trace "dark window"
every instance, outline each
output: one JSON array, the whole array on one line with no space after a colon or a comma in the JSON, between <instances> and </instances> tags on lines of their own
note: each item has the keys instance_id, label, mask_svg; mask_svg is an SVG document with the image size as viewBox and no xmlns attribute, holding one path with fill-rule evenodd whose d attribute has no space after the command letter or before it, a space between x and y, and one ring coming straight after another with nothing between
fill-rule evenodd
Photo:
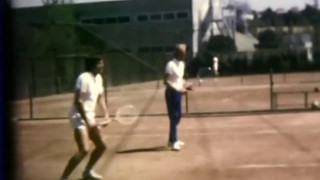
<instances>
[{"instance_id":1,"label":"dark window","mask_svg":"<svg viewBox=\"0 0 320 180\"><path fill-rule=\"evenodd\" d=\"M106 24L112 24L117 22L116 18L106 18L105 20Z\"/></svg>"},{"instance_id":2,"label":"dark window","mask_svg":"<svg viewBox=\"0 0 320 180\"><path fill-rule=\"evenodd\" d=\"M154 14L150 16L150 19L154 21L162 20L161 19L161 14Z\"/></svg>"},{"instance_id":3,"label":"dark window","mask_svg":"<svg viewBox=\"0 0 320 180\"><path fill-rule=\"evenodd\" d=\"M138 15L137 18L137 20L141 22L148 21L148 16L146 15Z\"/></svg>"},{"instance_id":4,"label":"dark window","mask_svg":"<svg viewBox=\"0 0 320 180\"><path fill-rule=\"evenodd\" d=\"M165 13L164 15L164 19L167 20L173 20L175 17L174 13Z\"/></svg>"},{"instance_id":5,"label":"dark window","mask_svg":"<svg viewBox=\"0 0 320 180\"><path fill-rule=\"evenodd\" d=\"M94 20L93 18L93 23L96 24L104 24L104 19L102 18L95 18Z\"/></svg>"},{"instance_id":6,"label":"dark window","mask_svg":"<svg viewBox=\"0 0 320 180\"><path fill-rule=\"evenodd\" d=\"M130 17L128 16L122 16L124 17L119 17L118 20L119 23L125 23L130 22Z\"/></svg>"},{"instance_id":7,"label":"dark window","mask_svg":"<svg viewBox=\"0 0 320 180\"><path fill-rule=\"evenodd\" d=\"M152 49L152 52L162 52L163 48L161 47L152 47L151 51Z\"/></svg>"},{"instance_id":8,"label":"dark window","mask_svg":"<svg viewBox=\"0 0 320 180\"><path fill-rule=\"evenodd\" d=\"M139 49L138 47L138 52L141 53L145 53L150 51L151 50L147 47L140 47Z\"/></svg>"},{"instance_id":9,"label":"dark window","mask_svg":"<svg viewBox=\"0 0 320 180\"><path fill-rule=\"evenodd\" d=\"M93 22L89 19L85 19L81 20L82 23L86 23L89 24Z\"/></svg>"},{"instance_id":10,"label":"dark window","mask_svg":"<svg viewBox=\"0 0 320 180\"><path fill-rule=\"evenodd\" d=\"M167 52L171 52L170 53L174 51L174 47L170 46L166 47L165 46L165 51Z\"/></svg>"},{"instance_id":11,"label":"dark window","mask_svg":"<svg viewBox=\"0 0 320 180\"><path fill-rule=\"evenodd\" d=\"M178 12L177 14L177 18L180 19L184 19L188 18L188 13L186 12Z\"/></svg>"}]
</instances>

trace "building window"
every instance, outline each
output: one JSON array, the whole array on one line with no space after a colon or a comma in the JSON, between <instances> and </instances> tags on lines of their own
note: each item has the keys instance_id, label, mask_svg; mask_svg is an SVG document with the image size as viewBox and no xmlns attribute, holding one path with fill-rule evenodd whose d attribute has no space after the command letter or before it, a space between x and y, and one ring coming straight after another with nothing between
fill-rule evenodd
<instances>
[{"instance_id":1,"label":"building window","mask_svg":"<svg viewBox=\"0 0 320 180\"><path fill-rule=\"evenodd\" d=\"M150 51L150 48L146 47L140 47L139 49L138 47L138 52L141 53L146 53Z\"/></svg>"},{"instance_id":2,"label":"building window","mask_svg":"<svg viewBox=\"0 0 320 180\"><path fill-rule=\"evenodd\" d=\"M146 15L139 15L138 14L137 19L139 22L143 22L148 21L148 16Z\"/></svg>"},{"instance_id":3,"label":"building window","mask_svg":"<svg viewBox=\"0 0 320 180\"><path fill-rule=\"evenodd\" d=\"M174 51L174 47L172 46L167 46L166 48L165 46L165 51L169 53L172 53Z\"/></svg>"},{"instance_id":4,"label":"building window","mask_svg":"<svg viewBox=\"0 0 320 180\"><path fill-rule=\"evenodd\" d=\"M130 17L128 16L121 16L123 17L119 17L118 20L119 23L126 23L130 22Z\"/></svg>"},{"instance_id":5,"label":"building window","mask_svg":"<svg viewBox=\"0 0 320 180\"><path fill-rule=\"evenodd\" d=\"M90 24L92 23L92 20L88 19L84 19L80 21L83 23Z\"/></svg>"},{"instance_id":6,"label":"building window","mask_svg":"<svg viewBox=\"0 0 320 180\"><path fill-rule=\"evenodd\" d=\"M177 14L176 14L178 19L184 19L188 18L188 13L186 12L177 12Z\"/></svg>"},{"instance_id":7,"label":"building window","mask_svg":"<svg viewBox=\"0 0 320 180\"><path fill-rule=\"evenodd\" d=\"M161 20L161 14L153 14L150 16L150 20L154 21L158 21Z\"/></svg>"},{"instance_id":8,"label":"building window","mask_svg":"<svg viewBox=\"0 0 320 180\"><path fill-rule=\"evenodd\" d=\"M117 22L117 19L115 18L106 18L105 21L106 24L112 24Z\"/></svg>"},{"instance_id":9,"label":"building window","mask_svg":"<svg viewBox=\"0 0 320 180\"><path fill-rule=\"evenodd\" d=\"M164 13L164 15L163 16L165 20L171 20L175 19L175 17L174 13Z\"/></svg>"},{"instance_id":10,"label":"building window","mask_svg":"<svg viewBox=\"0 0 320 180\"><path fill-rule=\"evenodd\" d=\"M161 47L152 47L151 50L153 52L162 52L163 48Z\"/></svg>"},{"instance_id":11,"label":"building window","mask_svg":"<svg viewBox=\"0 0 320 180\"><path fill-rule=\"evenodd\" d=\"M93 18L93 23L96 24L104 24L104 19L102 18L95 18L94 20Z\"/></svg>"}]
</instances>

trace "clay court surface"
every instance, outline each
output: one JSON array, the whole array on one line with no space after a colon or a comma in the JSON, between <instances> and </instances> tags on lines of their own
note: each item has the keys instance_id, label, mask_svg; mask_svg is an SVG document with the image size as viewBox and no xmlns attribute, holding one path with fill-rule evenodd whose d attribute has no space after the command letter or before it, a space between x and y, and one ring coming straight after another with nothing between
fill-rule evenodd
<instances>
[{"instance_id":1,"label":"clay court surface","mask_svg":"<svg viewBox=\"0 0 320 180\"><path fill-rule=\"evenodd\" d=\"M179 127L179 137L187 144L179 153L166 149L169 125L163 97L164 87L155 88L157 83L150 83L143 86L133 86L120 89L109 89L108 98L111 115L122 104L131 103L140 109L143 115L133 125L124 125L113 123L101 130L108 149L96 166L96 171L103 175L105 180L158 180L162 179L177 180L211 179L223 180L320 180L320 111L295 112L294 108L303 108L303 100L299 95L284 97L278 101L284 107L294 109L285 113L267 113L270 105L268 78L254 77L252 81L235 79L208 79L188 95L190 113L213 112L200 117L195 114L184 116ZM68 160L76 150L71 127L67 119L59 118L67 115L73 95L66 94L56 96L44 97L35 99L34 115L38 120L21 120L17 122L17 136L21 179L26 180L42 179L47 180L57 180L61 174ZM298 81L289 82L289 77L284 84L282 77L278 76L276 90L312 90L315 86L319 86L319 73L313 76L312 82L302 82L306 79L310 80L310 74ZM28 119L29 113L28 101L19 101L14 104L16 108L16 116ZM88 159L85 159L75 171L69 179L79 179ZM228 111L253 111L259 109L260 113L228 114ZM319 93L310 95L310 100L319 99ZM222 114L215 114L214 112L226 112ZM186 107L184 100L184 113ZM296 80L301 77L297 75ZM55 119L50 117L60 117Z\"/></svg>"}]
</instances>

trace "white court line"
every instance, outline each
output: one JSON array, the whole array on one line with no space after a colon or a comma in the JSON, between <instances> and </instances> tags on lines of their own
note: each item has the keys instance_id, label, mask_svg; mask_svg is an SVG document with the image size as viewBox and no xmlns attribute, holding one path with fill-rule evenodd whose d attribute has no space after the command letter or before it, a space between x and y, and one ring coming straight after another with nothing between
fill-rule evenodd
<instances>
[{"instance_id":1,"label":"white court line","mask_svg":"<svg viewBox=\"0 0 320 180\"><path fill-rule=\"evenodd\" d=\"M320 167L320 164L318 163L307 163L303 164L250 164L242 165L231 168L232 169L266 169L283 168L298 168L315 167Z\"/></svg>"},{"instance_id":2,"label":"white court line","mask_svg":"<svg viewBox=\"0 0 320 180\"><path fill-rule=\"evenodd\" d=\"M180 135L185 137L188 136L203 136L208 135L206 136L223 135L263 135L274 134L278 134L278 132L274 130L263 130L265 131L249 132L238 133L228 132L202 132L186 133L180 132ZM131 134L128 136L133 137L145 138L156 137L162 137L167 136L167 132L163 133L155 133L151 134L147 133L143 134ZM25 132L21 132L20 134L25 137L22 139L45 139L45 137L38 136L30 137L26 137L26 135L32 135L33 133L34 132L27 131ZM112 134L106 135L107 134L103 135L103 137L104 140L108 138L120 138L124 135L122 134ZM70 139L73 137L59 137L55 139Z\"/></svg>"},{"instance_id":3,"label":"white court line","mask_svg":"<svg viewBox=\"0 0 320 180\"><path fill-rule=\"evenodd\" d=\"M261 130L263 131L247 132L198 132L187 132L180 132L180 136L185 136L183 137L192 136L210 136L229 135L238 135L242 136L261 135L277 135L280 133L274 130ZM130 134L129 136L133 138L143 138L162 137L167 136L167 132L163 132L165 133L155 133L151 134L147 133L143 134ZM25 140L43 139L47 139L47 137L35 136L31 136L35 133L28 131L19 133L23 138ZM104 140L108 138L119 138L123 137L123 134L103 134L103 138ZM320 128L316 130L309 131L305 131L302 133L307 133L309 134L316 133L320 132ZM71 136L69 137L58 137L53 139L72 139L73 137Z\"/></svg>"}]
</instances>

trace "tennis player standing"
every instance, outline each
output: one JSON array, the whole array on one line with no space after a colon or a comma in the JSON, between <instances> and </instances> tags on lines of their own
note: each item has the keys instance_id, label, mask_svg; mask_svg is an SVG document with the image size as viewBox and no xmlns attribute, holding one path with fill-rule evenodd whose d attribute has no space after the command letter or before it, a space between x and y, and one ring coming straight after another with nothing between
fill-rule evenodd
<instances>
[{"instance_id":1,"label":"tennis player standing","mask_svg":"<svg viewBox=\"0 0 320 180\"><path fill-rule=\"evenodd\" d=\"M170 123L169 138L169 146L172 150L179 151L184 144L185 143L178 139L178 125L180 121L181 117L181 105L182 95L186 93L187 91L191 89L191 86L185 86L186 83L184 79L183 80L185 67L186 48L186 44L176 44L174 51L174 58L168 62L165 69L164 84L166 85L165 96Z\"/></svg>"},{"instance_id":2,"label":"tennis player standing","mask_svg":"<svg viewBox=\"0 0 320 180\"><path fill-rule=\"evenodd\" d=\"M100 74L102 72L104 65L103 60L98 58L86 58L85 64L86 72L84 72L78 76L75 87L74 100L71 111L70 116L70 121L74 131L74 136L78 149L78 151L72 156L67 165L61 177L61 180L66 180L73 171L77 166L84 158L87 154L89 149L89 139L94 143L95 147L92 153L83 173L83 179L88 179L95 180L102 179L102 177L94 172L92 169L105 150L106 146L102 139L102 137L95 119L95 108L97 103L101 106L103 110L105 115L105 119L109 118L105 101L103 85L102 78Z\"/></svg>"}]
</instances>

